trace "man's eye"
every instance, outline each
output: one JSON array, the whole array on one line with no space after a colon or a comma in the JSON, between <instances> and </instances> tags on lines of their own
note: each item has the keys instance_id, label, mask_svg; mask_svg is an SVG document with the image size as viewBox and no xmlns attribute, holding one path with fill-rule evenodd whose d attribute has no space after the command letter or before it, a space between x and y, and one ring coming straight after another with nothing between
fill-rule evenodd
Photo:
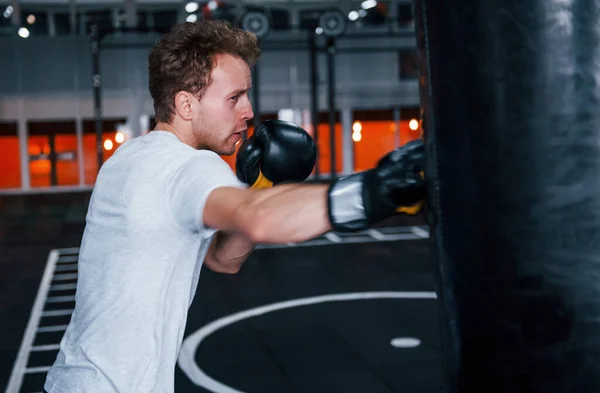
<instances>
[{"instance_id":1,"label":"man's eye","mask_svg":"<svg viewBox=\"0 0 600 393\"><path fill-rule=\"evenodd\" d=\"M235 101L236 100L239 98L239 95L236 95L230 98Z\"/></svg>"}]
</instances>

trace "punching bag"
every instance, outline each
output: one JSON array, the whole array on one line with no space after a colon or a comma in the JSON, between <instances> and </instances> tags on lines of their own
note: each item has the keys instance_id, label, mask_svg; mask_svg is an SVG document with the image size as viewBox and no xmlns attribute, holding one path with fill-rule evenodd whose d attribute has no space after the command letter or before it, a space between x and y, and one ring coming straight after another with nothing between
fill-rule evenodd
<instances>
[{"instance_id":1,"label":"punching bag","mask_svg":"<svg viewBox=\"0 0 600 393\"><path fill-rule=\"evenodd\" d=\"M412 0L420 65L420 86L424 133L427 156L428 212L440 308L446 393L555 393L600 392L600 0Z\"/></svg>"}]
</instances>

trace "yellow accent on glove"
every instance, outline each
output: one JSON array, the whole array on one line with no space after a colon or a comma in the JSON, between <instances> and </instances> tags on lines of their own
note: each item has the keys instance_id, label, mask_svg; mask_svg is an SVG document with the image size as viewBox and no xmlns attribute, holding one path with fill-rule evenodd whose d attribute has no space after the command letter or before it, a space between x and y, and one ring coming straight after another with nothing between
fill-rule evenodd
<instances>
[{"instance_id":1,"label":"yellow accent on glove","mask_svg":"<svg viewBox=\"0 0 600 393\"><path fill-rule=\"evenodd\" d=\"M401 206L396 209L397 214L398 213L403 213L409 215L414 215L420 212L422 208L424 205L425 201L421 201L411 206Z\"/></svg>"},{"instance_id":2,"label":"yellow accent on glove","mask_svg":"<svg viewBox=\"0 0 600 393\"><path fill-rule=\"evenodd\" d=\"M397 214L398 213L403 213L409 215L414 215L420 212L422 208L424 205L425 201L423 200L424 201L420 201L415 204L411 206L401 206L396 209ZM422 171L421 170L420 174L423 179L424 177L424 172Z\"/></svg>"},{"instance_id":3,"label":"yellow accent on glove","mask_svg":"<svg viewBox=\"0 0 600 393\"><path fill-rule=\"evenodd\" d=\"M264 189L273 187L273 182L271 181L263 175L262 171L259 171L259 175L257 179L251 187L251 188L258 189Z\"/></svg>"}]
</instances>

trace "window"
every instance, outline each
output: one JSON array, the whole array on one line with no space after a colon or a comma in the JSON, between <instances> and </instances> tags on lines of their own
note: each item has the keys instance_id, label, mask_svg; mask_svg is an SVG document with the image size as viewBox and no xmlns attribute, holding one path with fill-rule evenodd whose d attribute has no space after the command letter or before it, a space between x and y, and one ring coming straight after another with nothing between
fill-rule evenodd
<instances>
[{"instance_id":1,"label":"window","mask_svg":"<svg viewBox=\"0 0 600 393\"><path fill-rule=\"evenodd\" d=\"M78 185L79 179L77 148L76 125L74 121L47 121L43 122L28 122L28 129L29 136L28 143L30 181L32 187L42 187L72 185Z\"/></svg>"}]
</instances>

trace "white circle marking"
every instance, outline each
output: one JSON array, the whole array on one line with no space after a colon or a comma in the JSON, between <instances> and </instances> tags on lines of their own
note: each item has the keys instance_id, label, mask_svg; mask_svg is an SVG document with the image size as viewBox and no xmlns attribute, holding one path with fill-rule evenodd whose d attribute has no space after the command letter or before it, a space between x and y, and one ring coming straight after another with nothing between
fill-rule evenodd
<instances>
[{"instance_id":1,"label":"white circle marking","mask_svg":"<svg viewBox=\"0 0 600 393\"><path fill-rule=\"evenodd\" d=\"M183 341L178 360L178 365L190 380L197 385L215 393L244 393L211 378L196 363L194 357L198 347L208 336L220 329L233 324L242 320L289 308L311 305L328 302L379 299L437 299L435 292L391 292L363 292L325 295L291 300L264 305L243 311L220 318L204 326L190 335Z\"/></svg>"}]
</instances>

